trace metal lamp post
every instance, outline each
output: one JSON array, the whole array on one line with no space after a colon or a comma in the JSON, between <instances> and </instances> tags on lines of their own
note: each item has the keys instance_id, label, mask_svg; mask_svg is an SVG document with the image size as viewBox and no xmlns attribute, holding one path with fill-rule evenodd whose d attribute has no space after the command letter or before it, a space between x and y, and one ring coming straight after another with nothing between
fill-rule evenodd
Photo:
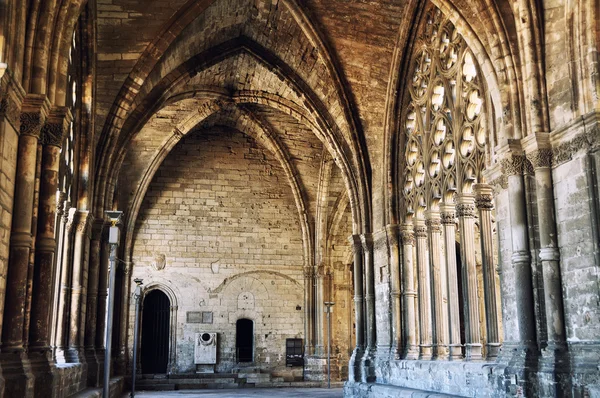
<instances>
[{"instance_id":1,"label":"metal lamp post","mask_svg":"<svg viewBox=\"0 0 600 398\"><path fill-rule=\"evenodd\" d=\"M111 360L112 333L113 321L114 297L114 289L116 269L116 253L119 240L119 229L117 226L123 211L106 211L105 213L108 217L111 223L111 227L109 229L109 237L108 242L110 246L110 263L108 295L108 307L106 313L106 324L105 339L106 345L104 370L103 393L103 398L109 398L109 387Z\"/></svg>"},{"instance_id":2,"label":"metal lamp post","mask_svg":"<svg viewBox=\"0 0 600 398\"><path fill-rule=\"evenodd\" d=\"M143 280L139 278L134 279L134 281L137 285L133 295L135 302L135 312L134 335L133 363L132 370L132 378L131 397L135 397L136 366L137 364L137 349L138 345L139 325L139 309L140 305L139 301L141 297Z\"/></svg>"},{"instance_id":3,"label":"metal lamp post","mask_svg":"<svg viewBox=\"0 0 600 398\"><path fill-rule=\"evenodd\" d=\"M328 388L331 388L331 314L333 311L333 307L336 302L324 302L325 307L324 310L327 315L328 325L328 345L327 354L328 360L327 358L328 370Z\"/></svg>"}]
</instances>

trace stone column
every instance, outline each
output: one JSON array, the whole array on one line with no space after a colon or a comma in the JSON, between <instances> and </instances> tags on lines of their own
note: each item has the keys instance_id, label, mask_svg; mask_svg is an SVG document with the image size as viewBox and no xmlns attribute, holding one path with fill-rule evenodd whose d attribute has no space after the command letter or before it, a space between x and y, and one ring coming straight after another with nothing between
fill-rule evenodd
<instances>
[{"instance_id":1,"label":"stone column","mask_svg":"<svg viewBox=\"0 0 600 398\"><path fill-rule=\"evenodd\" d=\"M101 375L102 369L99 365L99 359L96 352L96 335L98 308L98 302L99 280L101 257L101 249L102 231L104 227L104 220L100 219L93 222L90 246L88 287L84 345L86 361L88 364L88 385L97 386L101 379Z\"/></svg>"},{"instance_id":2,"label":"stone column","mask_svg":"<svg viewBox=\"0 0 600 398\"><path fill-rule=\"evenodd\" d=\"M324 346L325 348L324 337L324 324L323 320L324 310L324 266L322 264L315 266L315 301L314 305L315 335L316 338L315 343L315 355L321 357L325 355Z\"/></svg>"},{"instance_id":3,"label":"stone column","mask_svg":"<svg viewBox=\"0 0 600 398\"><path fill-rule=\"evenodd\" d=\"M373 240L371 234L362 234L361 241L363 246L364 268L365 302L366 318L365 316L366 328L366 343L365 354L363 357L363 382L371 382L375 380L374 367L374 360L376 353L376 330L375 307L375 283L374 270L373 247Z\"/></svg>"},{"instance_id":4,"label":"stone column","mask_svg":"<svg viewBox=\"0 0 600 398\"><path fill-rule=\"evenodd\" d=\"M539 141L535 150L527 155L534 168L536 184L536 198L539 228L538 228L540 247L539 255L542 265L546 322L548 341L548 351L564 350L566 341L560 261L560 256L557 239L557 233L552 175L552 152L549 148L549 139L547 133L537 133L536 137Z\"/></svg>"},{"instance_id":5,"label":"stone column","mask_svg":"<svg viewBox=\"0 0 600 398\"><path fill-rule=\"evenodd\" d=\"M456 257L456 243L455 204L445 203L441 205L441 222L443 226L445 245L445 255L447 279L449 326L449 355L451 359L458 359L462 358L462 349L460 329L460 314L458 280Z\"/></svg>"},{"instance_id":6,"label":"stone column","mask_svg":"<svg viewBox=\"0 0 600 398\"><path fill-rule=\"evenodd\" d=\"M447 303L447 285L445 268L442 264L441 257L442 253L441 248L441 223L439 211L428 211L426 215L426 224L428 232L429 248L430 270L433 282L434 350L433 354L436 359L448 359L448 322Z\"/></svg>"},{"instance_id":7,"label":"stone column","mask_svg":"<svg viewBox=\"0 0 600 398\"><path fill-rule=\"evenodd\" d=\"M67 206L66 195L64 192L60 192L57 198L57 220L59 223L58 230L57 253L56 258L55 275L53 285L54 292L53 295L53 302L52 313L56 315L53 318L53 324L51 332L51 343L53 355L53 359L56 360L57 338L58 319L60 319L58 315L59 311L58 307L62 270L62 261L65 254L64 252L65 236L66 224L68 219L67 214L69 206Z\"/></svg>"},{"instance_id":8,"label":"stone column","mask_svg":"<svg viewBox=\"0 0 600 398\"><path fill-rule=\"evenodd\" d=\"M88 211L77 210L76 214L74 243L73 246L73 265L72 269L70 307L67 360L72 363L85 363L83 348L83 332L82 321L85 310L84 297L86 293L86 268L88 255L89 239L88 232L90 228L90 216Z\"/></svg>"},{"instance_id":9,"label":"stone column","mask_svg":"<svg viewBox=\"0 0 600 398\"><path fill-rule=\"evenodd\" d=\"M25 98L22 108L15 183L14 203L7 277L6 282L6 297L4 307L2 334L2 361L3 375L6 382L4 394L8 396L25 396L33 390L33 380L28 359L24 349L23 335L28 332L24 329L28 271L28 267L32 248L32 224L34 193L38 143L42 126L47 116L49 105L45 96L33 95Z\"/></svg>"},{"instance_id":10,"label":"stone column","mask_svg":"<svg viewBox=\"0 0 600 398\"><path fill-rule=\"evenodd\" d=\"M419 314L420 334L420 359L428 360L432 359L432 318L430 274L429 263L427 249L427 228L425 225L425 221L421 219L417 219L415 223L415 231L417 251L418 287Z\"/></svg>"},{"instance_id":11,"label":"stone column","mask_svg":"<svg viewBox=\"0 0 600 398\"><path fill-rule=\"evenodd\" d=\"M529 244L525 192L523 176L524 156L509 153L507 157L501 161L503 173L507 179L512 246L511 264L514 270L516 305L516 312L518 331L518 341L505 341L503 346L509 345L515 351L512 356L520 356L523 362L528 351L533 350L536 344L535 313L534 309L533 290Z\"/></svg>"},{"instance_id":12,"label":"stone column","mask_svg":"<svg viewBox=\"0 0 600 398\"><path fill-rule=\"evenodd\" d=\"M403 334L402 325L401 293L400 270L400 259L399 234L400 225L388 225L386 228L388 244L390 252L390 267L392 310L392 354L395 359L400 359L404 349L402 335Z\"/></svg>"},{"instance_id":13,"label":"stone column","mask_svg":"<svg viewBox=\"0 0 600 398\"><path fill-rule=\"evenodd\" d=\"M71 286L70 275L71 277L73 232L74 221L76 209L70 207L70 203L66 202L65 208L68 209L63 220L65 226L61 271L59 286L59 296L57 306L56 357L57 363L67 363L67 352L68 343L67 339L68 333L68 320Z\"/></svg>"},{"instance_id":14,"label":"stone column","mask_svg":"<svg viewBox=\"0 0 600 398\"><path fill-rule=\"evenodd\" d=\"M403 224L401 229L402 249L402 292L404 312L405 359L417 359L419 355L419 350L417 346L416 329L416 304L417 294L415 290L414 281L413 247L415 243L413 224Z\"/></svg>"},{"instance_id":15,"label":"stone column","mask_svg":"<svg viewBox=\"0 0 600 398\"><path fill-rule=\"evenodd\" d=\"M127 354L127 339L129 319L131 319L129 315L129 311L131 307L130 302L132 296L131 293L131 276L133 269L133 263L130 261L124 262L123 260L117 268L121 275L121 295L120 308L118 312L115 309L115 317L118 313L120 320L118 324L119 330L119 340L113 343L113 347L119 346L118 357L115 366L115 372L120 368L124 373L127 369L126 364L130 357ZM173 310L173 305L170 309ZM116 284L119 280L118 278Z\"/></svg>"},{"instance_id":16,"label":"stone column","mask_svg":"<svg viewBox=\"0 0 600 398\"><path fill-rule=\"evenodd\" d=\"M312 266L305 266L303 270L304 282L304 306L305 328L305 342L304 340L305 347L304 351L306 356L314 355L314 339L313 335L314 327L313 316L314 310L313 299L314 285L313 287L314 279L314 270Z\"/></svg>"},{"instance_id":17,"label":"stone column","mask_svg":"<svg viewBox=\"0 0 600 398\"><path fill-rule=\"evenodd\" d=\"M494 263L494 256L493 237L491 216L493 192L493 188L489 185L485 184L474 184L474 190L476 194L475 201L479 213L480 229L480 238L482 253L482 261L486 318L487 341L486 346L486 358L494 361L497 357L500 346L499 325L498 321L499 317L498 311L496 291L496 267Z\"/></svg>"},{"instance_id":18,"label":"stone column","mask_svg":"<svg viewBox=\"0 0 600 398\"><path fill-rule=\"evenodd\" d=\"M110 252L110 248L108 242L108 228L105 227L101 235L100 246L100 258L99 271L98 292L97 315L97 322L95 342L96 346L96 351L100 364L103 364L106 344L105 338L106 320L106 315L108 295L109 262Z\"/></svg>"},{"instance_id":19,"label":"stone column","mask_svg":"<svg viewBox=\"0 0 600 398\"><path fill-rule=\"evenodd\" d=\"M463 297L465 328L465 358L468 360L477 360L482 359L482 348L480 332L476 266L475 249L474 245L475 239L474 235L475 225L474 219L475 215L474 196L471 194L458 194L457 213L459 220L461 245L462 277Z\"/></svg>"},{"instance_id":20,"label":"stone column","mask_svg":"<svg viewBox=\"0 0 600 398\"><path fill-rule=\"evenodd\" d=\"M356 346L351 356L349 371L349 381L361 382L363 374L361 368L361 362L365 347L364 309L363 305L364 301L363 278L363 259L362 244L359 235L352 235L350 239L354 255L354 271L353 271L355 315L356 335Z\"/></svg>"},{"instance_id":21,"label":"stone column","mask_svg":"<svg viewBox=\"0 0 600 398\"><path fill-rule=\"evenodd\" d=\"M32 295L30 336L29 341L29 352L35 379L35 385L36 397L53 396L57 387L54 372L54 364L51 357L50 339L51 335L51 322L53 315L51 311L53 299L53 284L55 280L55 264L56 246L55 231L56 209L56 194L59 184L60 150L71 119L69 110L65 108L52 109L42 132L43 151L42 158L42 170L40 188L40 202L38 220L38 232L36 240L36 253Z\"/></svg>"}]
</instances>

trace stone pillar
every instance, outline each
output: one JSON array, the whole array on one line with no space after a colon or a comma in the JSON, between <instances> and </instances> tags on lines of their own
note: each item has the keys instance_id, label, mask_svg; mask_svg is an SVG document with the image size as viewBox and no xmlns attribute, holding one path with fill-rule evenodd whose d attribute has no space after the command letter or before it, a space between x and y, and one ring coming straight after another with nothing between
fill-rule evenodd
<instances>
[{"instance_id":1,"label":"stone pillar","mask_svg":"<svg viewBox=\"0 0 600 398\"><path fill-rule=\"evenodd\" d=\"M57 363L67 363L67 352L68 343L67 339L68 333L68 320L71 285L72 254L73 230L76 208L70 208L70 203L66 202L65 208L69 209L64 216L63 222L65 223L65 227L62 259L60 280L59 285L59 296L57 306L56 357Z\"/></svg>"},{"instance_id":2,"label":"stone pillar","mask_svg":"<svg viewBox=\"0 0 600 398\"><path fill-rule=\"evenodd\" d=\"M390 252L390 266L392 313L392 346L391 348L394 359L400 359L402 354L405 350L403 344L403 340L401 298L400 253L399 240L399 225L388 225L386 228L388 245Z\"/></svg>"},{"instance_id":3,"label":"stone pillar","mask_svg":"<svg viewBox=\"0 0 600 398\"><path fill-rule=\"evenodd\" d=\"M531 161L534 168L536 184L536 198L539 228L538 228L540 247L539 255L542 265L546 322L548 341L548 351L561 350L565 348L566 339L560 263L560 256L557 239L557 233L552 175L552 154L547 133L538 133L535 137L538 141L534 151L527 154L527 158Z\"/></svg>"},{"instance_id":4,"label":"stone pillar","mask_svg":"<svg viewBox=\"0 0 600 398\"><path fill-rule=\"evenodd\" d=\"M66 223L68 219L67 215L70 204L68 206L66 200L66 195L64 192L60 192L57 198L57 220L59 223L58 230L57 253L56 258L55 275L53 285L54 292L53 295L53 302L52 313L56 315L53 318L53 324L51 332L51 342L53 358L56 362L56 352L58 343L57 338L57 332L59 316L59 309L58 305L60 294L60 290L62 270L62 261L65 254L64 251Z\"/></svg>"},{"instance_id":5,"label":"stone pillar","mask_svg":"<svg viewBox=\"0 0 600 398\"><path fill-rule=\"evenodd\" d=\"M447 298L447 286L445 265L442 267L441 232L441 222L439 212L433 211L428 211L426 215L426 224L428 232L429 248L430 270L433 282L433 294L434 350L433 354L436 359L448 359L448 327Z\"/></svg>"},{"instance_id":6,"label":"stone pillar","mask_svg":"<svg viewBox=\"0 0 600 398\"><path fill-rule=\"evenodd\" d=\"M55 236L56 204L56 194L59 184L60 150L71 119L69 110L65 108L59 108L51 111L46 124L42 130L42 139L43 145L38 224L38 233L36 239L36 253L32 293L31 316L31 324L29 336L29 354L35 379L35 394L40 397L53 395L58 387L56 383L50 345L52 319L53 315L51 310L53 301L53 284L55 280L55 266L56 244Z\"/></svg>"},{"instance_id":7,"label":"stone pillar","mask_svg":"<svg viewBox=\"0 0 600 398\"><path fill-rule=\"evenodd\" d=\"M4 394L8 396L26 396L33 388L33 378L30 371L28 358L24 351L23 336L28 332L24 330L28 268L32 243L32 220L38 143L42 126L48 113L48 102L45 96L33 95L25 98L22 108L19 140L17 158L13 215L9 256L2 333L2 363L3 373L6 383Z\"/></svg>"},{"instance_id":8,"label":"stone pillar","mask_svg":"<svg viewBox=\"0 0 600 398\"><path fill-rule=\"evenodd\" d=\"M425 225L425 221L421 219L417 219L415 223L415 231L417 251L418 288L420 344L420 359L429 360L432 358L432 318L430 274L427 247L427 229Z\"/></svg>"},{"instance_id":9,"label":"stone pillar","mask_svg":"<svg viewBox=\"0 0 600 398\"><path fill-rule=\"evenodd\" d=\"M96 353L99 359L99 365L103 365L106 343L105 339L106 319L106 315L108 295L109 262L110 252L110 248L108 242L108 228L105 227L101 235L100 246L100 256L99 271L98 292L97 315L97 324L95 336Z\"/></svg>"},{"instance_id":10,"label":"stone pillar","mask_svg":"<svg viewBox=\"0 0 600 398\"><path fill-rule=\"evenodd\" d=\"M82 327L84 318L86 289L87 285L86 280L89 239L88 233L90 228L90 216L88 211L83 211L79 210L76 212L75 231L73 249L73 262L71 284L70 308L67 359L70 363L85 363L83 348L83 336L84 328Z\"/></svg>"},{"instance_id":11,"label":"stone pillar","mask_svg":"<svg viewBox=\"0 0 600 398\"><path fill-rule=\"evenodd\" d=\"M365 355L363 355L363 382L371 382L375 380L374 360L376 353L376 330L375 307L375 282L374 269L373 246L373 240L371 234L362 234L361 239L363 250L363 255L365 295L365 308L366 312L365 316L366 328L366 342Z\"/></svg>"},{"instance_id":12,"label":"stone pillar","mask_svg":"<svg viewBox=\"0 0 600 398\"><path fill-rule=\"evenodd\" d=\"M354 255L354 268L353 272L354 284L355 323L356 329L356 346L351 356L349 371L349 381L361 382L363 374L361 367L361 361L364 354L365 346L365 338L364 309L363 305L364 301L363 278L363 261L362 244L359 235L353 235L350 239Z\"/></svg>"},{"instance_id":13,"label":"stone pillar","mask_svg":"<svg viewBox=\"0 0 600 398\"><path fill-rule=\"evenodd\" d=\"M512 246L511 263L515 273L515 280L516 312L518 329L518 341L505 341L504 346L513 346L513 357L518 354L523 362L528 351L534 349L536 337L534 303L529 244L525 192L523 174L524 156L509 153L507 157L501 161L503 173L507 179Z\"/></svg>"},{"instance_id":14,"label":"stone pillar","mask_svg":"<svg viewBox=\"0 0 600 398\"><path fill-rule=\"evenodd\" d=\"M494 263L494 256L493 237L491 216L493 192L493 188L489 185L485 184L474 184L474 190L476 194L475 201L479 213L480 229L480 238L482 254L482 261L486 318L487 341L486 346L486 358L489 360L496 360L500 346L499 316L498 311L496 291L496 267Z\"/></svg>"},{"instance_id":15,"label":"stone pillar","mask_svg":"<svg viewBox=\"0 0 600 398\"><path fill-rule=\"evenodd\" d=\"M416 329L416 304L417 294L415 290L414 281L413 247L415 243L413 224L403 224L401 229L402 249L402 290L404 318L405 359L417 359L419 355L419 350L417 346Z\"/></svg>"},{"instance_id":16,"label":"stone pillar","mask_svg":"<svg viewBox=\"0 0 600 398\"><path fill-rule=\"evenodd\" d=\"M100 219L93 222L90 246L88 287L84 345L86 361L88 364L88 385L93 386L97 386L102 379L101 376L102 370L99 364L99 359L96 352L96 336L98 308L99 276L100 275L102 231L104 227L104 220Z\"/></svg>"},{"instance_id":17,"label":"stone pillar","mask_svg":"<svg viewBox=\"0 0 600 398\"><path fill-rule=\"evenodd\" d=\"M321 264L315 267L315 297L314 310L315 332L315 356L321 357L326 354L325 350L324 335L324 324L323 320L324 314L324 266Z\"/></svg>"},{"instance_id":18,"label":"stone pillar","mask_svg":"<svg viewBox=\"0 0 600 398\"><path fill-rule=\"evenodd\" d=\"M475 213L474 198L472 194L458 194L457 212L460 229L462 272L463 302L464 309L465 331L465 358L468 360L478 360L482 359L482 348L480 332L479 315L479 308L477 288L477 282L476 263L474 242L475 242L474 232L475 228Z\"/></svg>"},{"instance_id":19,"label":"stone pillar","mask_svg":"<svg viewBox=\"0 0 600 398\"><path fill-rule=\"evenodd\" d=\"M458 280L456 257L456 243L455 204L445 203L441 205L441 222L443 226L445 245L445 255L447 279L449 326L449 358L454 360L462 358L462 349L460 329L460 314Z\"/></svg>"},{"instance_id":20,"label":"stone pillar","mask_svg":"<svg viewBox=\"0 0 600 398\"><path fill-rule=\"evenodd\" d=\"M313 296L314 270L312 266L305 266L303 270L304 282L304 306L305 328L305 339L304 343L305 347L304 351L306 356L313 355L314 351L314 343L313 332L314 328L313 315L314 308L313 301Z\"/></svg>"}]
</instances>

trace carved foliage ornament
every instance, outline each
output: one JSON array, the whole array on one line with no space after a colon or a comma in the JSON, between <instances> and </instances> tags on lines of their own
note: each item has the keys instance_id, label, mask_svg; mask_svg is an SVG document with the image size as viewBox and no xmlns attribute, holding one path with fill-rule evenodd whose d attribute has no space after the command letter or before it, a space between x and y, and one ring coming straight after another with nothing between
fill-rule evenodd
<instances>
[{"instance_id":1,"label":"carved foliage ornament","mask_svg":"<svg viewBox=\"0 0 600 398\"><path fill-rule=\"evenodd\" d=\"M454 212L442 212L441 215L441 223L445 225L451 225L455 224L455 220L456 216Z\"/></svg>"},{"instance_id":2,"label":"carved foliage ornament","mask_svg":"<svg viewBox=\"0 0 600 398\"><path fill-rule=\"evenodd\" d=\"M528 160L529 160L535 169L540 168L548 168L552 167L552 159L553 157L551 149L539 149L527 155Z\"/></svg>"},{"instance_id":3,"label":"carved foliage ornament","mask_svg":"<svg viewBox=\"0 0 600 398\"><path fill-rule=\"evenodd\" d=\"M475 202L476 206L478 209L487 210L492 210L494 207L492 200L493 198L491 194L477 194L475 198Z\"/></svg>"},{"instance_id":4,"label":"carved foliage ornament","mask_svg":"<svg viewBox=\"0 0 600 398\"><path fill-rule=\"evenodd\" d=\"M403 246L404 245L414 245L415 241L415 239L414 232L409 230L404 230L400 233Z\"/></svg>"},{"instance_id":5,"label":"carved foliage ornament","mask_svg":"<svg viewBox=\"0 0 600 398\"><path fill-rule=\"evenodd\" d=\"M462 217L469 218L475 217L475 208L474 204L468 203L458 203L456 207L458 217Z\"/></svg>"},{"instance_id":6,"label":"carved foliage ornament","mask_svg":"<svg viewBox=\"0 0 600 398\"><path fill-rule=\"evenodd\" d=\"M20 128L20 135L26 135L33 136L39 139L43 121L42 115L38 112L22 112L20 119L21 123Z\"/></svg>"},{"instance_id":7,"label":"carved foliage ornament","mask_svg":"<svg viewBox=\"0 0 600 398\"><path fill-rule=\"evenodd\" d=\"M43 145L54 146L60 148L62 144L64 137L64 130L62 123L47 123L42 127L40 140Z\"/></svg>"},{"instance_id":8,"label":"carved foliage ornament","mask_svg":"<svg viewBox=\"0 0 600 398\"><path fill-rule=\"evenodd\" d=\"M501 161L501 165L502 169L504 175L508 176L515 175L522 175L524 170L525 157L521 155L513 155L508 158Z\"/></svg>"}]
</instances>

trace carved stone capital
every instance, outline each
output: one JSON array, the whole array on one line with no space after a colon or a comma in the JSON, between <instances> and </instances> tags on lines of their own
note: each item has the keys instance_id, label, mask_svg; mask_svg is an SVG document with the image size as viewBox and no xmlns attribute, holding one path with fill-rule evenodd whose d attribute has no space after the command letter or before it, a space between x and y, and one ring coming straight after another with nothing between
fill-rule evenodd
<instances>
[{"instance_id":1,"label":"carved stone capital","mask_svg":"<svg viewBox=\"0 0 600 398\"><path fill-rule=\"evenodd\" d=\"M307 266L303 267L303 274L304 278L308 278L309 279L313 277L314 277L314 268L311 266Z\"/></svg>"},{"instance_id":2,"label":"carved stone capital","mask_svg":"<svg viewBox=\"0 0 600 398\"><path fill-rule=\"evenodd\" d=\"M422 238L427 238L427 227L424 223L422 224L417 224L414 229L415 233L415 236L417 239Z\"/></svg>"},{"instance_id":3,"label":"carved stone capital","mask_svg":"<svg viewBox=\"0 0 600 398\"><path fill-rule=\"evenodd\" d=\"M25 98L21 111L20 120L20 129L19 131L20 135L32 136L39 139L42 127L48 114L49 106L48 100L45 96L37 95L30 95Z\"/></svg>"},{"instance_id":4,"label":"carved stone capital","mask_svg":"<svg viewBox=\"0 0 600 398\"><path fill-rule=\"evenodd\" d=\"M458 203L456 207L457 211L457 215L458 217L471 218L475 217L475 205L472 203Z\"/></svg>"},{"instance_id":5,"label":"carved stone capital","mask_svg":"<svg viewBox=\"0 0 600 398\"><path fill-rule=\"evenodd\" d=\"M552 149L546 148L548 149L539 149L527 154L527 158L532 164L534 169L543 168L548 168L552 167L553 159Z\"/></svg>"},{"instance_id":6,"label":"carved stone capital","mask_svg":"<svg viewBox=\"0 0 600 398\"><path fill-rule=\"evenodd\" d=\"M19 84L15 82L10 71L4 69L4 73L0 73L0 118L6 118L16 131L20 131L20 119L21 109L25 93L25 92Z\"/></svg>"},{"instance_id":7,"label":"carved stone capital","mask_svg":"<svg viewBox=\"0 0 600 398\"><path fill-rule=\"evenodd\" d=\"M68 212L66 217L67 219L65 227L66 233L69 234L71 233L75 224L75 219L76 209L74 208L69 208ZM64 207L66 207L70 206L70 204L68 204Z\"/></svg>"},{"instance_id":8,"label":"carved stone capital","mask_svg":"<svg viewBox=\"0 0 600 398\"><path fill-rule=\"evenodd\" d=\"M70 124L72 118L70 110L65 107L59 107L51 110L41 131L41 135L40 139L43 145L47 145L61 147L64 140L68 133Z\"/></svg>"},{"instance_id":9,"label":"carved stone capital","mask_svg":"<svg viewBox=\"0 0 600 398\"><path fill-rule=\"evenodd\" d=\"M415 238L413 226L409 224L404 224L400 232L401 240L403 245L413 245L414 247L415 242Z\"/></svg>"},{"instance_id":10,"label":"carved stone capital","mask_svg":"<svg viewBox=\"0 0 600 398\"><path fill-rule=\"evenodd\" d=\"M434 232L432 233L441 232L441 222L440 218L431 218L426 220L426 225L429 231Z\"/></svg>"},{"instance_id":11,"label":"carved stone capital","mask_svg":"<svg viewBox=\"0 0 600 398\"><path fill-rule=\"evenodd\" d=\"M66 193L60 191L56 197L56 213L58 218L61 218L65 212L66 209L65 209L63 205L66 198Z\"/></svg>"},{"instance_id":12,"label":"carved stone capital","mask_svg":"<svg viewBox=\"0 0 600 398\"><path fill-rule=\"evenodd\" d=\"M91 238L91 230L94 218L89 212L85 211L78 211L78 218L76 224L76 233L85 235Z\"/></svg>"},{"instance_id":13,"label":"carved stone capital","mask_svg":"<svg viewBox=\"0 0 600 398\"><path fill-rule=\"evenodd\" d=\"M504 175L508 176L515 175L522 175L524 170L525 156L523 155L511 155L506 158L501 160L501 164L502 170Z\"/></svg>"},{"instance_id":14,"label":"carved stone capital","mask_svg":"<svg viewBox=\"0 0 600 398\"><path fill-rule=\"evenodd\" d=\"M484 210L491 210L494 208L493 201L493 186L486 184L474 184L475 198L475 204L477 209Z\"/></svg>"},{"instance_id":15,"label":"carved stone capital","mask_svg":"<svg viewBox=\"0 0 600 398\"><path fill-rule=\"evenodd\" d=\"M364 234L360 235L362 246L363 251L368 252L373 250L373 246L374 244L372 236L369 234Z\"/></svg>"}]
</instances>

